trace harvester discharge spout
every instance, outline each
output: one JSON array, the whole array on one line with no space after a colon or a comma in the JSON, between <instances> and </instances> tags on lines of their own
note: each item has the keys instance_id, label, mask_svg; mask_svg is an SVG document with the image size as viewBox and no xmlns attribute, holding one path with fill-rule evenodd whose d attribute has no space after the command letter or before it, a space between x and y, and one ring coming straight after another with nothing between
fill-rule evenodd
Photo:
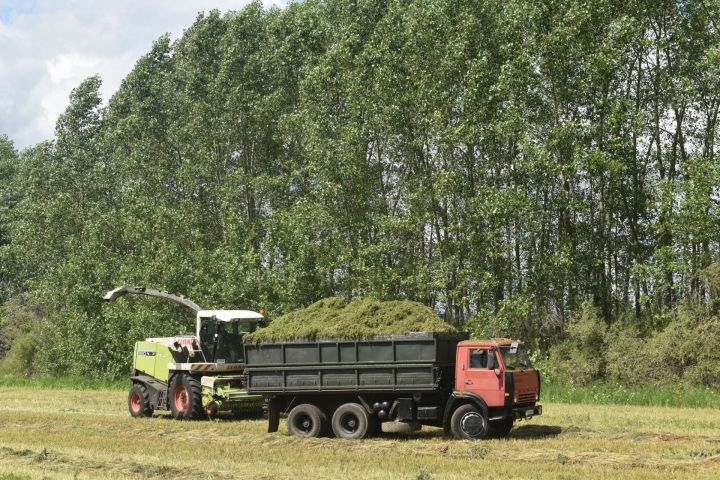
<instances>
[{"instance_id":1,"label":"harvester discharge spout","mask_svg":"<svg viewBox=\"0 0 720 480\"><path fill-rule=\"evenodd\" d=\"M141 294L159 298L164 298L180 305L192 311L195 316L203 309L192 301L184 297L172 294L171 293L150 288L140 287L130 287L122 286L108 292L103 298L106 301L111 302L124 295L129 293L136 294Z\"/></svg>"}]
</instances>

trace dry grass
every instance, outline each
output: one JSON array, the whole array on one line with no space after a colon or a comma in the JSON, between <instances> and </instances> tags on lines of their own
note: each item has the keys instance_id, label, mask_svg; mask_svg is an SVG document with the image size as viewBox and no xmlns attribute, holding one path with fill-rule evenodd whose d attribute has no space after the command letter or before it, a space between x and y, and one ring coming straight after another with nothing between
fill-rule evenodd
<instances>
[{"instance_id":1,"label":"dry grass","mask_svg":"<svg viewBox=\"0 0 720 480\"><path fill-rule=\"evenodd\" d=\"M410 436L388 436L357 442L330 439L302 440L282 433L266 434L264 421L183 423L161 418L135 420L127 416L124 393L116 391L46 390L0 387L0 479L37 478L219 478L255 479L314 478L412 479L511 478L666 478L671 477L718 478L720 474L720 412L710 409L546 404L543 417L518 425L508 440L465 442L443 438L438 429L426 429Z\"/></svg>"}]
</instances>

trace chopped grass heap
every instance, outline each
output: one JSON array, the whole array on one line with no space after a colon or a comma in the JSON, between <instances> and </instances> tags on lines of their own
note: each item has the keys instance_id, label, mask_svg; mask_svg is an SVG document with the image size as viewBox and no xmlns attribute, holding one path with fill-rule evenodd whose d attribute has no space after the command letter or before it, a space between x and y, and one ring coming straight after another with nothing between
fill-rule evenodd
<instances>
[{"instance_id":1,"label":"chopped grass heap","mask_svg":"<svg viewBox=\"0 0 720 480\"><path fill-rule=\"evenodd\" d=\"M349 303L340 298L330 297L321 300L304 309L291 312L275 319L268 327L259 329L245 338L251 342L296 339L306 339L311 340L328 337L367 338L377 335L422 332L455 333L456 329L445 322L428 307L417 302L409 301L380 301L368 298L357 299Z\"/></svg>"}]
</instances>

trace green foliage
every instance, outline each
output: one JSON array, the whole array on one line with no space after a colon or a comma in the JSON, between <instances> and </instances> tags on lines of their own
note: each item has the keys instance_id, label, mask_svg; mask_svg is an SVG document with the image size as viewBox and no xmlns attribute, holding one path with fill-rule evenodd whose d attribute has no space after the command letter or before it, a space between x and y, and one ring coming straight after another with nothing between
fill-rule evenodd
<instances>
[{"instance_id":1,"label":"green foliage","mask_svg":"<svg viewBox=\"0 0 720 480\"><path fill-rule=\"evenodd\" d=\"M46 329L49 323L42 308L28 303L24 300L19 298L15 298L5 303L0 311L0 337L3 341L0 345L0 373L24 376L28 377L38 372L39 367L38 354L46 334Z\"/></svg>"},{"instance_id":2,"label":"green foliage","mask_svg":"<svg viewBox=\"0 0 720 480\"><path fill-rule=\"evenodd\" d=\"M112 390L126 392L128 388L129 381L125 379L120 380L102 379L87 377L77 377L67 376L59 377L55 376L37 375L32 377L20 376L9 374L2 374L0 377L0 387L20 387L46 389L75 390Z\"/></svg>"},{"instance_id":3,"label":"green foliage","mask_svg":"<svg viewBox=\"0 0 720 480\"><path fill-rule=\"evenodd\" d=\"M543 370L547 371L549 380L568 385L587 385L604 377L606 362L606 337L607 327L598 310L590 301L586 301L568 324L566 330L566 339L550 349L547 361L541 363Z\"/></svg>"},{"instance_id":4,"label":"green foliage","mask_svg":"<svg viewBox=\"0 0 720 480\"><path fill-rule=\"evenodd\" d=\"M692 408L720 408L720 390L703 387L689 387L674 385L657 386L641 385L626 385L614 383L598 383L588 386L571 386L548 383L544 382L541 395L541 401L574 404L603 404L671 407Z\"/></svg>"},{"instance_id":5,"label":"green foliage","mask_svg":"<svg viewBox=\"0 0 720 480\"><path fill-rule=\"evenodd\" d=\"M356 299L348 303L336 296L320 300L306 308L288 313L272 321L269 326L257 330L246 337L248 341L256 342L267 340L332 338L336 337L359 338L368 338L376 335L427 332L451 333L456 331L454 327L442 321L431 309L417 302L405 301L380 301L369 298Z\"/></svg>"},{"instance_id":6,"label":"green foliage","mask_svg":"<svg viewBox=\"0 0 720 480\"><path fill-rule=\"evenodd\" d=\"M558 342L558 375L583 383L607 374L617 379L624 375L605 358L622 356L603 324L630 346L636 336L664 353L676 346L670 334L655 334L674 321L677 305L694 303L705 312L692 331L712 336L720 305L716 266L720 262L717 137L720 35L714 22L720 12L714 2L556 2L443 0L395 2L312 0L266 11L258 1L237 12L201 14L176 42L162 35L130 72L104 108L98 76L86 79L71 93L67 110L58 119L54 139L19 152L0 135L0 303L24 294L46 310L51 321L36 359L42 371L120 377L129 371L130 345L141 337L188 330L191 320L171 307L138 298L103 307L99 299L105 291L121 284L146 285L181 293L210 308L262 308L276 317L330 296L416 301L443 315L446 321L477 336L518 336L542 352ZM716 382L711 352L684 356L675 371L650 362L648 381ZM598 310L591 312L582 302L590 297Z\"/></svg>"}]
</instances>

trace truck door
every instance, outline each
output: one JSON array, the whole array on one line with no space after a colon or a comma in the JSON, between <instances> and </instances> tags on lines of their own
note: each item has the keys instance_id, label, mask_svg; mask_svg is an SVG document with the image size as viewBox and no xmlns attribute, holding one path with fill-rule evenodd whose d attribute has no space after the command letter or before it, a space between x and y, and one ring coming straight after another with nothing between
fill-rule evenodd
<instances>
[{"instance_id":1,"label":"truck door","mask_svg":"<svg viewBox=\"0 0 720 480\"><path fill-rule=\"evenodd\" d=\"M497 375L494 369L500 365L497 359L495 350L487 347L460 347L458 351L457 366L459 370L456 375L456 391L472 393L481 397L489 407L504 406L504 374Z\"/></svg>"}]
</instances>

